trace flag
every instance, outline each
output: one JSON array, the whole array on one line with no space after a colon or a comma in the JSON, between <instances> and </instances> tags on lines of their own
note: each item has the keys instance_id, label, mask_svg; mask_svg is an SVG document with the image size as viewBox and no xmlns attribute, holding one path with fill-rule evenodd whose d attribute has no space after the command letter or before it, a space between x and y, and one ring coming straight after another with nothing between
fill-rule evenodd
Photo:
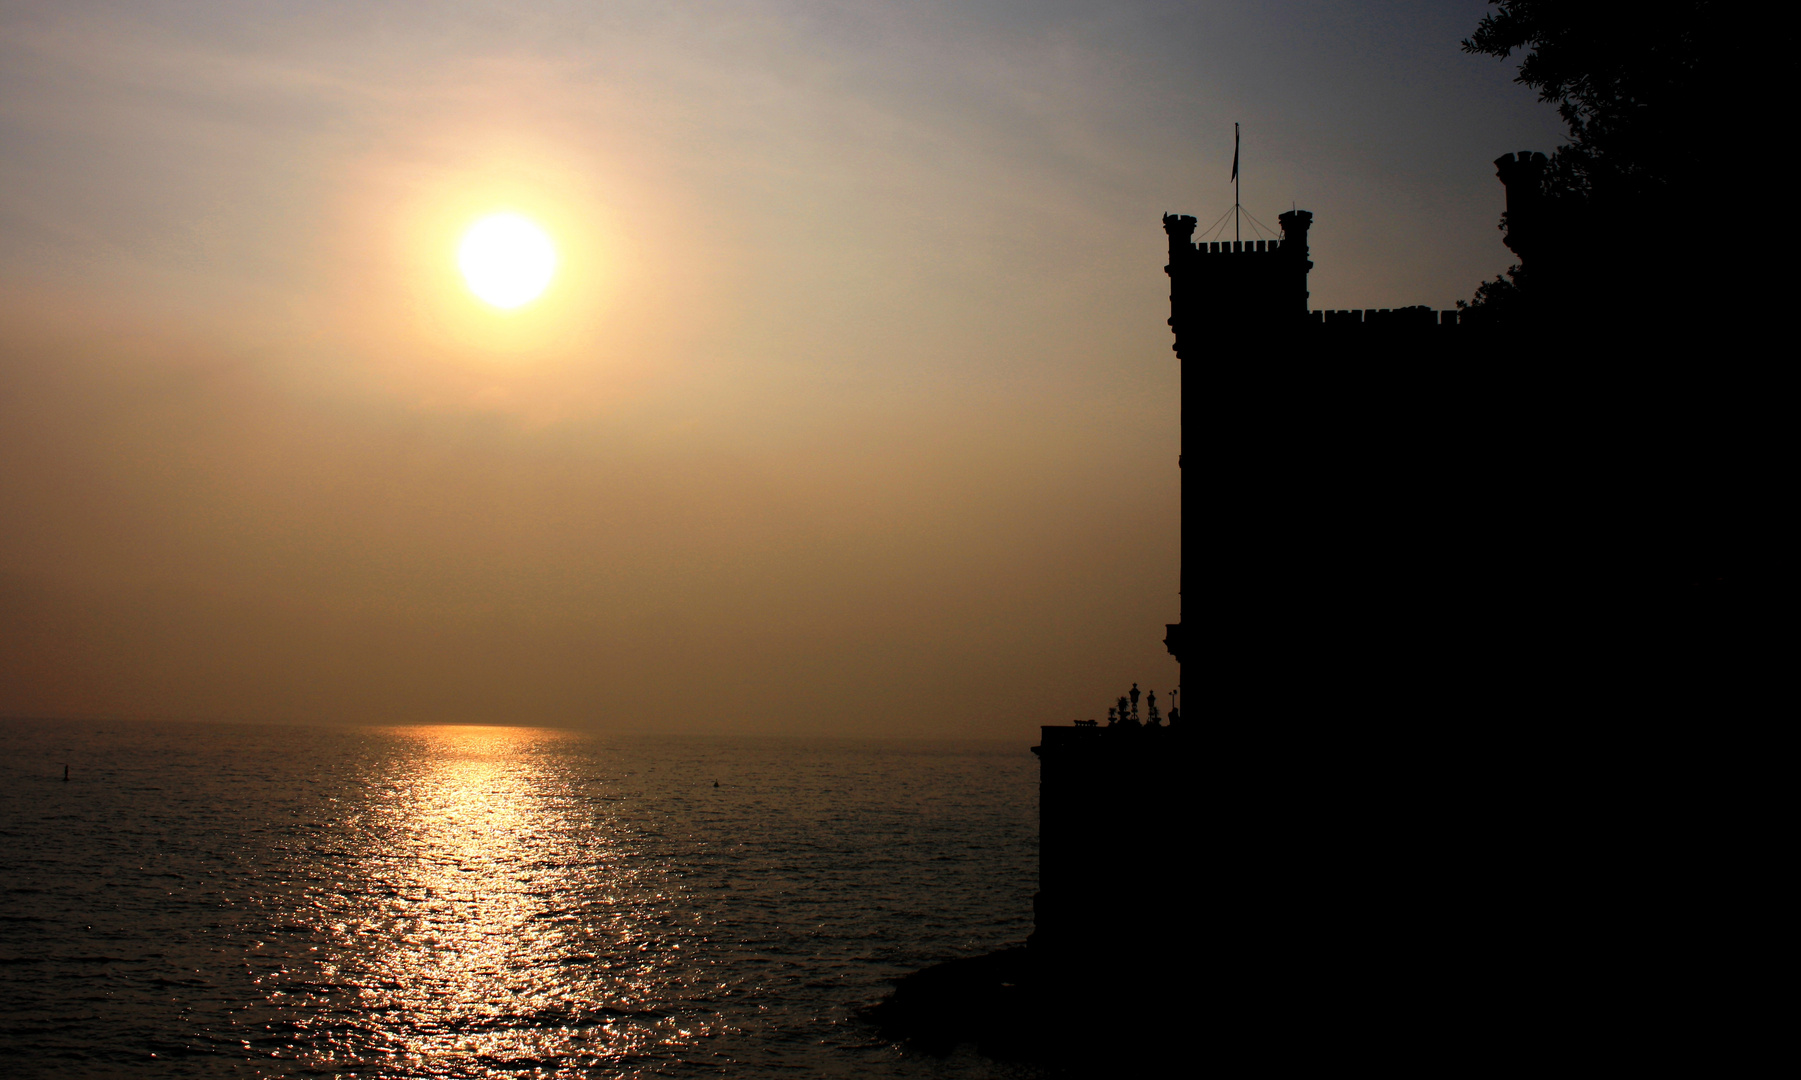
<instances>
[{"instance_id":1,"label":"flag","mask_svg":"<svg viewBox=\"0 0 1801 1080\"><path fill-rule=\"evenodd\" d=\"M1235 122L1234 129L1234 157L1232 165L1231 179L1234 183L1238 180L1239 166L1239 124Z\"/></svg>"}]
</instances>

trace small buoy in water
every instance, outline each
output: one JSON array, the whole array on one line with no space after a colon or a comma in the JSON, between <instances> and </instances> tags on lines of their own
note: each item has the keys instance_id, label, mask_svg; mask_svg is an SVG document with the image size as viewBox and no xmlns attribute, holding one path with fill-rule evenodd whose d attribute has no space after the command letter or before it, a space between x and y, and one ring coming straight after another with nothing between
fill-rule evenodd
<instances>
[{"instance_id":1,"label":"small buoy in water","mask_svg":"<svg viewBox=\"0 0 1801 1080\"><path fill-rule=\"evenodd\" d=\"M718 781L714 781L713 785L716 789L720 786Z\"/></svg>"}]
</instances>

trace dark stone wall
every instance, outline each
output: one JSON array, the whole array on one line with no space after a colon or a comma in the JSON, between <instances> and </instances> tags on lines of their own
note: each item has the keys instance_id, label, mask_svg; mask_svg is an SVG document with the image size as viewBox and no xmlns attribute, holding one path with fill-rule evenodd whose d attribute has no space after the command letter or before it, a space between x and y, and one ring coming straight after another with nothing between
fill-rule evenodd
<instances>
[{"instance_id":1,"label":"dark stone wall","mask_svg":"<svg viewBox=\"0 0 1801 1080\"><path fill-rule=\"evenodd\" d=\"M1035 930L1028 943L1051 996L1072 995L1091 1008L1154 1013L1170 1004L1172 980L1192 974L1184 951L1195 912L1199 829L1192 737L1182 728L1119 726L1103 727L1045 726L1037 753L1041 768L1040 890L1034 900Z\"/></svg>"}]
</instances>

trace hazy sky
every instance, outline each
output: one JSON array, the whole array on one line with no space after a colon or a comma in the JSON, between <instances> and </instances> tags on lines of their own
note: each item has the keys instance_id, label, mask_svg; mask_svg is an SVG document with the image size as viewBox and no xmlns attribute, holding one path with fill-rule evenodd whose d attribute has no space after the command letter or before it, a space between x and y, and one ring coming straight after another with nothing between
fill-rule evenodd
<instances>
[{"instance_id":1,"label":"hazy sky","mask_svg":"<svg viewBox=\"0 0 1801 1080\"><path fill-rule=\"evenodd\" d=\"M1208 224L1229 207L1232 122L1245 124L1244 204L1267 224L1292 205L1313 211L1314 307L1447 306L1505 267L1493 157L1561 142L1556 115L1511 81L1513 68L1457 50L1486 8L1480 0L1403 3L633 3L0 2L0 714L493 722L700 730L1033 736L1035 725L1096 716L1133 680L1162 694L1176 678L1159 638L1177 611L1177 418L1160 213L1187 212ZM454 265L462 230L499 208L533 217L559 248L559 275L537 303L504 315L470 297Z\"/></svg>"}]
</instances>

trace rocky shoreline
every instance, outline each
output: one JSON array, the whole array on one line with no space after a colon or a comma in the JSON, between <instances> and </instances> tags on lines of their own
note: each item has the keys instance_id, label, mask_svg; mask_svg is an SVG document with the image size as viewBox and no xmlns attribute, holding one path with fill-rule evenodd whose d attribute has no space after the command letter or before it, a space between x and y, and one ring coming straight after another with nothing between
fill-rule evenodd
<instances>
[{"instance_id":1,"label":"rocky shoreline","mask_svg":"<svg viewBox=\"0 0 1801 1080\"><path fill-rule=\"evenodd\" d=\"M971 1045L982 1055L999 1060L1038 1064L1057 1072L1067 1069L1087 1071L1102 1065L1145 1067L1172 1064L1184 1056L1174 1037L1187 1026L1176 1022L1174 999L1148 996L1147 1007L1124 1014L1098 1007L1092 999L1084 999L1067 978L1049 978L1031 949L1016 945L984 955L942 962L898 979L892 994L863 1013L863 1019L880 1030L883 1036L941 1056L961 1045Z\"/></svg>"}]
</instances>

